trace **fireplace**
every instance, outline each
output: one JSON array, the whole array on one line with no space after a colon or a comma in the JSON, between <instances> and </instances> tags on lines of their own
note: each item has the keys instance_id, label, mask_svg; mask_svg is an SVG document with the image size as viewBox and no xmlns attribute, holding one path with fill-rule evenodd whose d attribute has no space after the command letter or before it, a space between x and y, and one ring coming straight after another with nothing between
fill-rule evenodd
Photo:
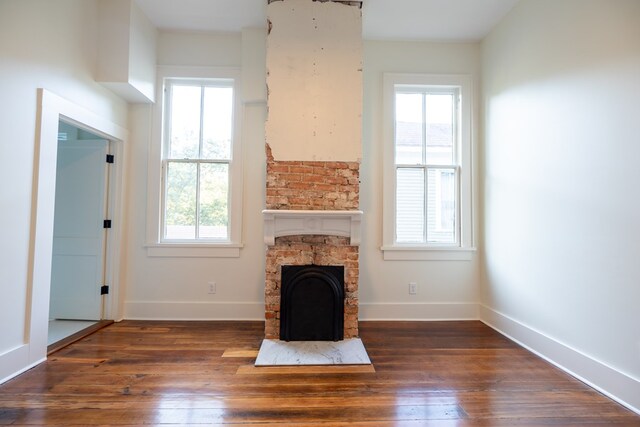
<instances>
[{"instance_id":1,"label":"fireplace","mask_svg":"<svg viewBox=\"0 0 640 427\"><path fill-rule=\"evenodd\" d=\"M302 267L309 266L342 266L342 296L328 293L322 297L331 302L320 316L334 319L342 311L341 317L330 325L331 333L322 332L323 339L335 340L334 326L342 323L344 340L358 337L358 292L360 228L362 213L359 209L360 163L362 156L361 118L362 110L362 28L360 2L301 0L268 1L267 12L269 22L266 47L268 116L265 124L266 178L264 225L266 252L265 296L265 338L270 339L296 339L297 322L296 311L290 312L286 292L293 292L295 301L298 289L314 288L313 293L323 293L332 287L331 280L324 278L312 285L298 284L286 291L280 277L284 266ZM316 309L307 301L301 313Z\"/></svg>"},{"instance_id":2,"label":"fireplace","mask_svg":"<svg viewBox=\"0 0 640 427\"><path fill-rule=\"evenodd\" d=\"M358 337L358 293L360 229L363 212L357 209L359 198L359 162L278 161L273 158L267 144L267 209L263 210L265 243L267 247L266 258L265 307L265 335L267 339L279 339L281 330L281 298L282 294L281 271L282 266L342 266L344 270L344 307L343 311L344 339ZM297 177L300 181L290 181ZM329 193L333 197L323 197ZM304 170L304 183L301 179Z\"/></svg>"},{"instance_id":3,"label":"fireplace","mask_svg":"<svg viewBox=\"0 0 640 427\"><path fill-rule=\"evenodd\" d=\"M332 267L339 266L343 273L333 273L343 279L342 285L332 285L338 287L342 286L343 294L342 314L344 331L344 339L358 337L358 298L357 294L358 284L358 246L350 245L348 237L325 235L285 235L275 237L275 244L267 248L265 296L265 334L267 339L284 339L281 335L283 317L288 315L284 313L283 300L286 295L283 282L290 273L285 269L286 274L283 275L283 267L327 266ZM308 288L301 283L294 286L304 292ZM323 278L330 283L325 286L332 286L329 279ZM291 271L296 272L295 268Z\"/></svg>"},{"instance_id":4,"label":"fireplace","mask_svg":"<svg viewBox=\"0 0 640 427\"><path fill-rule=\"evenodd\" d=\"M281 306L280 317L280 339L287 341L338 341L344 338L344 266L318 266L314 265L294 266L282 266Z\"/></svg>"}]
</instances>

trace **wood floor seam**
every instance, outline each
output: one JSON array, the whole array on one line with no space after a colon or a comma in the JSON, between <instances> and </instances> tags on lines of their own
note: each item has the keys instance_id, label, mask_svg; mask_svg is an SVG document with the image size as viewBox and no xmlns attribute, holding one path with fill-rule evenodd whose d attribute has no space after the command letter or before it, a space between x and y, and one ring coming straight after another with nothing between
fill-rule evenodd
<instances>
[{"instance_id":1,"label":"wood floor seam","mask_svg":"<svg viewBox=\"0 0 640 427\"><path fill-rule=\"evenodd\" d=\"M577 380L478 321L430 322L359 322L360 335L373 365L253 366L257 351L264 337L264 322L221 322L139 321L127 320L108 326L57 351L46 361L0 386L0 425L61 426L218 425L228 427L335 427L502 426L640 426L640 417Z\"/></svg>"}]
</instances>

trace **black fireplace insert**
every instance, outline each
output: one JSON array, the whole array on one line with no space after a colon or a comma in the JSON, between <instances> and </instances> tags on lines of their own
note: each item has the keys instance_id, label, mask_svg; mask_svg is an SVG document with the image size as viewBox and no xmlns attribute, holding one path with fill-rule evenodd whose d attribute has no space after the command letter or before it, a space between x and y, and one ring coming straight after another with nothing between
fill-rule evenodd
<instances>
[{"instance_id":1,"label":"black fireplace insert","mask_svg":"<svg viewBox=\"0 0 640 427\"><path fill-rule=\"evenodd\" d=\"M328 266L304 265L302 266L282 266L281 275L280 339L287 341L338 341L344 339L344 266Z\"/></svg>"}]
</instances>

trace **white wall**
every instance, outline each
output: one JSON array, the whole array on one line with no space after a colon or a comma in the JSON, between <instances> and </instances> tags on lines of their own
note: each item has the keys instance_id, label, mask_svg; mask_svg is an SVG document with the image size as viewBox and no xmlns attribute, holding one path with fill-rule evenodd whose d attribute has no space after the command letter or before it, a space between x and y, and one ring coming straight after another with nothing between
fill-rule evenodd
<instances>
[{"instance_id":1,"label":"white wall","mask_svg":"<svg viewBox=\"0 0 640 427\"><path fill-rule=\"evenodd\" d=\"M239 33L221 33L217 34L193 32L162 31L158 33L157 48L157 57L158 65L218 66L240 66L242 61L242 39Z\"/></svg>"},{"instance_id":2,"label":"white wall","mask_svg":"<svg viewBox=\"0 0 640 427\"><path fill-rule=\"evenodd\" d=\"M155 97L156 45L157 32L154 26L139 8L133 0L99 0L98 59L97 80L127 101L135 103L146 103L153 102Z\"/></svg>"},{"instance_id":3,"label":"white wall","mask_svg":"<svg viewBox=\"0 0 640 427\"><path fill-rule=\"evenodd\" d=\"M156 53L157 31L153 25L136 4L132 1L130 11L130 31L128 51L128 83L142 94L152 103L155 99L155 91Z\"/></svg>"},{"instance_id":4,"label":"white wall","mask_svg":"<svg viewBox=\"0 0 640 427\"><path fill-rule=\"evenodd\" d=\"M264 137L264 104L246 105L242 130L245 158L243 232L243 245L239 258L168 258L148 257L145 247L145 204L148 143L158 143L150 141L152 111L150 106L132 106L133 149L129 173L131 177L129 205L130 243L128 249L129 260L125 317L131 318L264 319L264 249L261 211L264 207L265 178ZM446 44L365 42L365 65L364 74L365 94L363 158L361 170L361 207L364 211L363 243L361 247L360 286L361 318L427 319L432 318L477 318L477 290L478 262L475 255L471 261L383 261L381 252L382 188L381 128L382 72L462 73L479 78L479 44ZM249 92L258 92L264 89L264 40L264 34L258 30L241 35L164 32L159 33L158 56L160 65L243 66L243 86L254 88ZM420 289L417 296L408 296L408 281L417 281ZM207 294L207 281L217 281L217 294ZM254 101L262 97L246 92L247 100Z\"/></svg>"},{"instance_id":5,"label":"white wall","mask_svg":"<svg viewBox=\"0 0 640 427\"><path fill-rule=\"evenodd\" d=\"M0 247L0 284L2 291L0 302L0 380L27 366L27 360L11 360L12 367L7 360L13 350L29 342L27 325L29 294L28 286L30 266L29 253L30 225L34 171L34 149L37 103L37 88L42 87L102 116L107 120L124 126L127 122L127 105L106 89L94 82L97 35L97 6L95 0L61 0L54 2L43 0L0 0L0 104L0 128L4 131L0 146L0 191L1 211L0 232L3 237ZM33 307L39 310L45 307Z\"/></svg>"},{"instance_id":6,"label":"white wall","mask_svg":"<svg viewBox=\"0 0 640 427\"><path fill-rule=\"evenodd\" d=\"M145 246L148 145L160 143L151 139L153 106L138 105L131 108L132 137L133 141L129 174L131 178L128 208L130 241L128 247L129 264L127 278L128 288L125 307L125 318L212 319L264 319L264 252L261 211L264 207L264 173L266 166L264 140L264 117L266 104L255 101L264 100L265 77L264 56L264 30L247 30L242 34L217 34L174 32L160 32L158 39L158 65L239 67L248 64L242 72L243 98L251 102L243 107L242 138L244 157L243 247L238 258L206 258L148 257ZM217 283L217 294L207 294L209 280Z\"/></svg>"},{"instance_id":7,"label":"white wall","mask_svg":"<svg viewBox=\"0 0 640 427\"><path fill-rule=\"evenodd\" d=\"M483 42L484 107L485 111L484 200L486 270L482 295L482 318L572 372L631 405L640 408L640 262L640 198L636 187L640 179L640 3L636 0L522 0Z\"/></svg>"},{"instance_id":8,"label":"white wall","mask_svg":"<svg viewBox=\"0 0 640 427\"><path fill-rule=\"evenodd\" d=\"M472 77L474 89L477 89L480 76L480 53L478 44L395 42L364 41L363 80L364 89L363 128L363 159L361 167L360 205L364 212L362 236L359 297L361 318L394 319L476 318L478 259L474 253L471 261L383 261L381 252L382 240L383 141L382 134L382 77L384 72L440 74L467 74ZM408 282L418 282L418 295L408 295Z\"/></svg>"},{"instance_id":9,"label":"white wall","mask_svg":"<svg viewBox=\"0 0 640 427\"><path fill-rule=\"evenodd\" d=\"M307 0L290 0L270 3L267 7L267 16L270 23L270 29L267 39L267 84L269 88L269 112L266 126L266 137L275 161L359 161L362 156L361 114L362 110L362 15L359 7L329 2L319 2Z\"/></svg>"}]
</instances>

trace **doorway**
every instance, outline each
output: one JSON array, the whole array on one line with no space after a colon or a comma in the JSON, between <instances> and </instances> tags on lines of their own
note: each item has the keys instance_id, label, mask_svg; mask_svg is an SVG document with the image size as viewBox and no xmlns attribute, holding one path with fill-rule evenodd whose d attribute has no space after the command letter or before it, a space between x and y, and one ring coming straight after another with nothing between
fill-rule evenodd
<instances>
[{"instance_id":1,"label":"doorway","mask_svg":"<svg viewBox=\"0 0 640 427\"><path fill-rule=\"evenodd\" d=\"M48 337L48 347L55 348L72 337L78 337L95 330L101 319L105 318L104 305L106 280L107 228L110 173L110 141L66 122L59 120L57 152L55 199Z\"/></svg>"},{"instance_id":2,"label":"doorway","mask_svg":"<svg viewBox=\"0 0 640 427\"><path fill-rule=\"evenodd\" d=\"M27 308L24 321L24 344L8 353L0 356L0 364L12 377L46 360L48 352L48 328L51 282L57 152L57 139L60 120L109 140L115 158L111 180L109 202L112 224L108 237L107 274L109 293L105 299L104 318L116 321L123 319L124 293L121 289L123 271L121 267L127 259L123 247L124 189L126 164L125 147L129 138L127 130L113 121L116 117L125 123L125 117L119 117L118 110L106 116L97 114L78 104L41 87L37 91L37 109L34 159L33 206L30 221L30 234L27 282Z\"/></svg>"}]
</instances>

